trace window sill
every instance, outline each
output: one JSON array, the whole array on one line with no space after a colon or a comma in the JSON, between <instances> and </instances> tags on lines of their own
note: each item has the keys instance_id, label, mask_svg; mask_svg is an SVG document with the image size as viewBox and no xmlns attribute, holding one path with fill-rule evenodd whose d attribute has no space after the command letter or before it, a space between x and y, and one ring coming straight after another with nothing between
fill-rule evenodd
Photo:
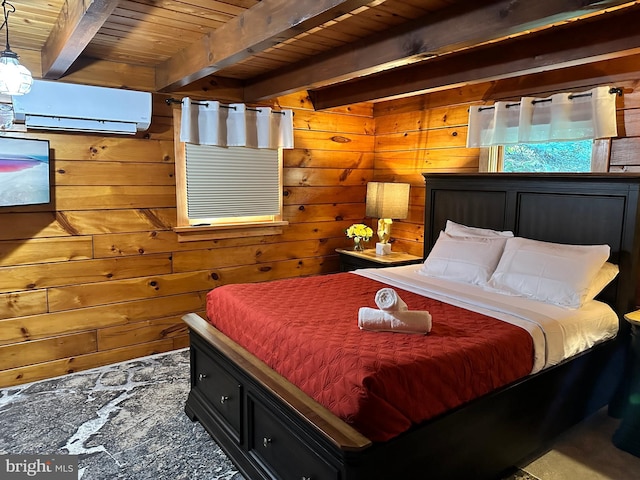
<instances>
[{"instance_id":1,"label":"window sill","mask_svg":"<svg viewBox=\"0 0 640 480\"><path fill-rule=\"evenodd\" d=\"M229 225L214 225L184 226L174 227L173 230L177 233L179 242L199 241L256 236L278 235L283 233L283 227L288 225L287 221Z\"/></svg>"}]
</instances>

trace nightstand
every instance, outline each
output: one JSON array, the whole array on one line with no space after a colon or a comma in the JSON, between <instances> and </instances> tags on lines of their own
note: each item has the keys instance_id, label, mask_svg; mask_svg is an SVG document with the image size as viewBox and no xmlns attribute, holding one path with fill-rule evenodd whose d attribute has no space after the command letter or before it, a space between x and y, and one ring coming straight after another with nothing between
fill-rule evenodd
<instances>
[{"instance_id":1,"label":"nightstand","mask_svg":"<svg viewBox=\"0 0 640 480\"><path fill-rule=\"evenodd\" d=\"M422 263L423 258L402 252L392 252L391 254L382 256L376 254L376 249L367 249L363 251L358 251L342 249L335 249L340 255L340 271L345 272L361 268L379 268L393 266L397 266Z\"/></svg>"},{"instance_id":2,"label":"nightstand","mask_svg":"<svg viewBox=\"0 0 640 480\"><path fill-rule=\"evenodd\" d=\"M631 324L631 342L629 356L630 385L629 386L627 403L619 427L613 436L613 442L615 446L636 456L640 457L640 309L625 315L625 320Z\"/></svg>"}]
</instances>

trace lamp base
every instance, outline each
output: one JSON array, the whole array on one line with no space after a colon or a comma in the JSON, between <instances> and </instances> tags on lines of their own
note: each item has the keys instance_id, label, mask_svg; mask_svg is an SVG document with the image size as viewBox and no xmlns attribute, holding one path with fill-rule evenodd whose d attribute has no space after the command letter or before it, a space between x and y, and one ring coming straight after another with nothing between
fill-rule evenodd
<instances>
[{"instance_id":1,"label":"lamp base","mask_svg":"<svg viewBox=\"0 0 640 480\"><path fill-rule=\"evenodd\" d=\"M391 244L387 243L376 243L376 255L382 256L391 254Z\"/></svg>"},{"instance_id":2,"label":"lamp base","mask_svg":"<svg viewBox=\"0 0 640 480\"><path fill-rule=\"evenodd\" d=\"M378 220L378 228L377 233L381 244L382 243L388 243L391 237L391 227L393 222L392 219L386 218L382 218Z\"/></svg>"}]
</instances>

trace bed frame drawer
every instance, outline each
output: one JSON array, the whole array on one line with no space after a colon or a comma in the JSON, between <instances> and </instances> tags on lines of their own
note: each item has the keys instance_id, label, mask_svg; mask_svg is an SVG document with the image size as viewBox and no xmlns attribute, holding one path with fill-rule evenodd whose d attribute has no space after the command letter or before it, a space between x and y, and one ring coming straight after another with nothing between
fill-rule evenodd
<instances>
[{"instance_id":1,"label":"bed frame drawer","mask_svg":"<svg viewBox=\"0 0 640 480\"><path fill-rule=\"evenodd\" d=\"M199 391L205 398L207 402L223 420L222 424L228 429L228 433L232 435L237 442L241 443L242 395L242 384L216 361L196 348L193 353L195 359L192 380L194 390Z\"/></svg>"},{"instance_id":2,"label":"bed frame drawer","mask_svg":"<svg viewBox=\"0 0 640 480\"><path fill-rule=\"evenodd\" d=\"M290 430L265 407L259 402L250 397L248 401L249 413L249 452L275 479L284 480L339 480L339 471L319 457L308 444Z\"/></svg>"}]
</instances>

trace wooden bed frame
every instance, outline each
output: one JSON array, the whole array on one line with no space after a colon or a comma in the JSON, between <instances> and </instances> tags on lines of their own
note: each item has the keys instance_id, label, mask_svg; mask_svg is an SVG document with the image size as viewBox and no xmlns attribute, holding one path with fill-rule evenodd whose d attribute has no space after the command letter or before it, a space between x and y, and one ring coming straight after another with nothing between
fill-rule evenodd
<instances>
[{"instance_id":1,"label":"wooden bed frame","mask_svg":"<svg viewBox=\"0 0 640 480\"><path fill-rule=\"evenodd\" d=\"M418 426L385 443L372 443L198 316L192 313L184 317L191 331L191 390L184 410L191 419L200 421L247 479L370 480L396 478L446 479L499 478L518 464L541 452L555 436L607 404L612 414L618 417L624 405L624 368L629 337L623 314L635 309L639 254L639 176L619 175L426 174L425 219L425 256L448 220L474 226L513 231L517 235L550 242L611 245L611 260L620 266L620 275L601 295L619 313L621 329L617 337L560 364L516 382Z\"/></svg>"}]
</instances>

